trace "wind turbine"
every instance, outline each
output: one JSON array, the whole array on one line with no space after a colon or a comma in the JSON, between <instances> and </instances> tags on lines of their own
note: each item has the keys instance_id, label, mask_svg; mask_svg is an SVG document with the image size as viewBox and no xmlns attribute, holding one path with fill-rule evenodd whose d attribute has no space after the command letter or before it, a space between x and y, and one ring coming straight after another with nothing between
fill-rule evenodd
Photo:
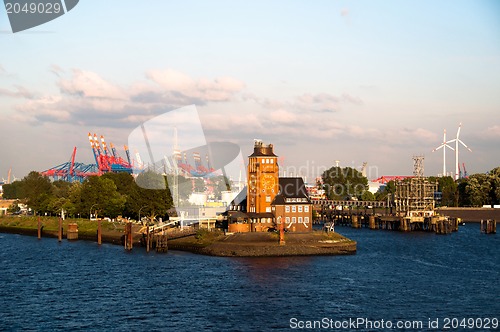
<instances>
[{"instance_id":1,"label":"wind turbine","mask_svg":"<svg viewBox=\"0 0 500 332\"><path fill-rule=\"evenodd\" d=\"M462 123L460 123L458 129L456 138L448 141L445 143L450 143L455 142L455 180L457 180L459 176L459 143L460 143L471 152L473 151L464 143L464 142L459 139L460 130L461 130Z\"/></svg>"},{"instance_id":2,"label":"wind turbine","mask_svg":"<svg viewBox=\"0 0 500 332\"><path fill-rule=\"evenodd\" d=\"M432 151L433 152L434 152L442 148L443 150L443 171L442 176L446 176L446 148L448 148L452 150L456 150L451 147L451 146L447 144L446 137L446 129L444 129L443 140L443 141L440 146L439 146Z\"/></svg>"}]
</instances>

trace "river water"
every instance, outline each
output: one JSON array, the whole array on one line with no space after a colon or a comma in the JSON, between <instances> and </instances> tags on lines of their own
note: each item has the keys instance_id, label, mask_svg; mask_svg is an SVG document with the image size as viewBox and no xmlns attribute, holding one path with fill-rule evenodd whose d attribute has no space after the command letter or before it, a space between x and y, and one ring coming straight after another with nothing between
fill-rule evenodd
<instances>
[{"instance_id":1,"label":"river water","mask_svg":"<svg viewBox=\"0 0 500 332\"><path fill-rule=\"evenodd\" d=\"M165 254L147 253L139 247L128 253L120 246L80 241L59 243L53 238L38 239L32 237L0 233L0 330L85 330L252 331L283 330L302 327L332 327L337 330L386 330L389 323L394 331L404 326L427 330L439 329L457 327L461 319L469 319L469 327L494 327L495 319L500 319L500 236L480 234L479 224L467 224L451 235L438 235L427 233L406 233L337 227L336 231L358 242L357 255L338 256L271 258L232 258L210 257L175 251Z\"/></svg>"}]
</instances>

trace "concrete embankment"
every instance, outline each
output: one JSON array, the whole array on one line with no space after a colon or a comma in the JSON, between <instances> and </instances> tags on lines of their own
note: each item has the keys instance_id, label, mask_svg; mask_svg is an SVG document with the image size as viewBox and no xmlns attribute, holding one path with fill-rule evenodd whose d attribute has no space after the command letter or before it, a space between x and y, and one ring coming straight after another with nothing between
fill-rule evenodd
<instances>
[{"instance_id":1,"label":"concrete embankment","mask_svg":"<svg viewBox=\"0 0 500 332\"><path fill-rule=\"evenodd\" d=\"M336 233L327 234L319 231L304 233L287 233L285 237L286 244L280 247L277 234L256 232L252 233L240 233L229 235L221 236L215 240L203 243L203 239L197 239L195 236L169 241L169 248L174 249L185 250L207 255L233 257L260 257L293 256L328 255L338 255L355 254L357 243Z\"/></svg>"}]
</instances>

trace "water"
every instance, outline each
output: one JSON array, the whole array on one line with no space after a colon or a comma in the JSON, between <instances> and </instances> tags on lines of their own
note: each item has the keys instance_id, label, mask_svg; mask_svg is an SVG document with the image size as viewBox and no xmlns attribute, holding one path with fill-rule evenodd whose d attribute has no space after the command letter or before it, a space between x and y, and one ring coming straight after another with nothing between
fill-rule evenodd
<instances>
[{"instance_id":1,"label":"water","mask_svg":"<svg viewBox=\"0 0 500 332\"><path fill-rule=\"evenodd\" d=\"M425 233L406 233L337 227L338 232L358 241L358 254L350 256L271 258L232 258L210 257L172 251L165 255L146 252L138 247L129 253L119 246L80 241L59 243L53 238L43 239L0 233L0 330L93 330L256 331L289 329L293 317L298 321L330 319L341 322L349 319L364 318L374 321L421 320L425 329L430 319L439 319L441 329L445 318L500 318L500 281L499 235L480 235L478 224L468 224L448 237Z\"/></svg>"}]
</instances>

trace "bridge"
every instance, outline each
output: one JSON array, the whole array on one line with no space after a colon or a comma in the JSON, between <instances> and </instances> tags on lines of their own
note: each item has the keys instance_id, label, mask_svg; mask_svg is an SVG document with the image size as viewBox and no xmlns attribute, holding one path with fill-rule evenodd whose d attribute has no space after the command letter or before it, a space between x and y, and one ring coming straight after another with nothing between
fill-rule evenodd
<instances>
[{"instance_id":1,"label":"bridge","mask_svg":"<svg viewBox=\"0 0 500 332\"><path fill-rule=\"evenodd\" d=\"M312 200L313 206L321 207L338 206L359 207L376 208L383 208L387 206L386 201L369 201L349 200Z\"/></svg>"}]
</instances>

